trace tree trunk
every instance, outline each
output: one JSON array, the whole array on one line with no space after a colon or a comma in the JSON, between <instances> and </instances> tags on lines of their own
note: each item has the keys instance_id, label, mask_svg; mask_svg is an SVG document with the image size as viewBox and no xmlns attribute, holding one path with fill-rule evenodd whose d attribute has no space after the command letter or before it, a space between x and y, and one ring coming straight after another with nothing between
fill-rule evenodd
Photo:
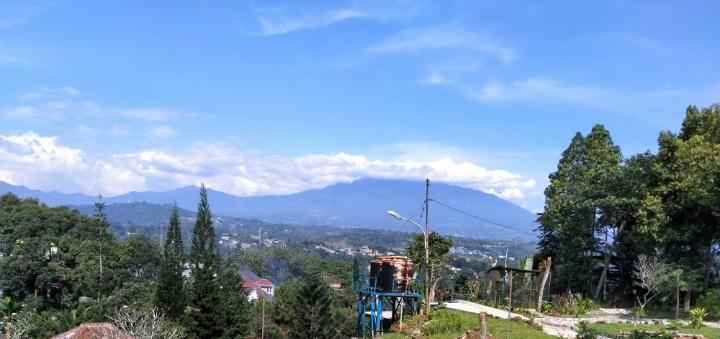
<instances>
[{"instance_id":1,"label":"tree trunk","mask_svg":"<svg viewBox=\"0 0 720 339\"><path fill-rule=\"evenodd\" d=\"M537 306L537 310L538 312L542 312L542 307L543 297L545 286L548 280L551 268L552 261L552 257L547 257L544 261L545 268L539 289L538 295Z\"/></svg>"},{"instance_id":2,"label":"tree trunk","mask_svg":"<svg viewBox=\"0 0 720 339\"><path fill-rule=\"evenodd\" d=\"M608 267L609 265L610 257L606 252L605 256L604 267L597 285L595 289L594 295L594 299L597 300L602 290L604 285L607 278Z\"/></svg>"},{"instance_id":3,"label":"tree trunk","mask_svg":"<svg viewBox=\"0 0 720 339\"><path fill-rule=\"evenodd\" d=\"M607 277L610 263L612 255L612 249L615 245L618 238L623 231L625 226L625 222L624 221L619 224L616 232L613 236L612 245L608 245L608 236L606 231L605 234L605 244L604 263L602 272L594 293L594 299L598 299L600 292L606 288L607 282ZM605 293L603 293L603 301L605 297Z\"/></svg>"},{"instance_id":4,"label":"tree trunk","mask_svg":"<svg viewBox=\"0 0 720 339\"><path fill-rule=\"evenodd\" d=\"M677 275L676 276L676 296L675 315L675 319L679 319L680 305L680 278L679 274Z\"/></svg>"},{"instance_id":5,"label":"tree trunk","mask_svg":"<svg viewBox=\"0 0 720 339\"><path fill-rule=\"evenodd\" d=\"M685 312L689 312L690 311L691 303L691 290L688 286L688 288L685 295L684 302L684 310Z\"/></svg>"},{"instance_id":6,"label":"tree trunk","mask_svg":"<svg viewBox=\"0 0 720 339\"><path fill-rule=\"evenodd\" d=\"M435 301L436 289L440 279L438 279L433 282L433 283L430 290L430 296L429 300L432 304L433 301Z\"/></svg>"}]
</instances>

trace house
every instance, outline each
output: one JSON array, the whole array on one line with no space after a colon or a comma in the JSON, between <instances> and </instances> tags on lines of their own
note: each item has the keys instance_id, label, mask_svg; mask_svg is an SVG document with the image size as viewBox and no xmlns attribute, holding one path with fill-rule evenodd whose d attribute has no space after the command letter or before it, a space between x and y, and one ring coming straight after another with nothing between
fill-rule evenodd
<instances>
[{"instance_id":1,"label":"house","mask_svg":"<svg viewBox=\"0 0 720 339\"><path fill-rule=\"evenodd\" d=\"M134 339L134 338L124 333L110 323L90 323L81 325L64 333L52 337L51 339Z\"/></svg>"},{"instance_id":2,"label":"house","mask_svg":"<svg viewBox=\"0 0 720 339\"><path fill-rule=\"evenodd\" d=\"M247 267L241 267L240 272L243 282L243 287L248 296L248 300L252 302L258 300L259 298L272 299L274 292L274 284L270 280L261 278Z\"/></svg>"}]
</instances>

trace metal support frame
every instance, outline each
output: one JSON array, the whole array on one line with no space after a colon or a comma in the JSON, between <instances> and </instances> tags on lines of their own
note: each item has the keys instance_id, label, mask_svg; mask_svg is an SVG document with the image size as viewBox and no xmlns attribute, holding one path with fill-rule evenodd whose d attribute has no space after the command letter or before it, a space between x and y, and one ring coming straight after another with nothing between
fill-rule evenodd
<instances>
[{"instance_id":1,"label":"metal support frame","mask_svg":"<svg viewBox=\"0 0 720 339\"><path fill-rule=\"evenodd\" d=\"M371 335L383 332L383 310L385 305L390 305L393 313L393 320L397 319L399 313L401 312L400 307L407 305L413 314L418 312L418 302L422 297L419 293L407 291L405 292L381 292L374 288L369 287L358 290L357 317L357 331L358 337L362 338L367 328ZM369 319L366 319L366 315L369 315Z\"/></svg>"}]
</instances>

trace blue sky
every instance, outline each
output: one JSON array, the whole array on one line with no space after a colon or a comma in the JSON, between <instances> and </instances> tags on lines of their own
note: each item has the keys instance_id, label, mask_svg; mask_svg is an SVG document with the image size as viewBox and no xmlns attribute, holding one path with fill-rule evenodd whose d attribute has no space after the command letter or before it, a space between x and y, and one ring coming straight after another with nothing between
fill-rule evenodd
<instances>
[{"instance_id":1,"label":"blue sky","mask_svg":"<svg viewBox=\"0 0 720 339\"><path fill-rule=\"evenodd\" d=\"M74 192L116 194L131 190L166 189L205 181L215 188L241 195L288 193L368 176L420 179L425 176L498 194L536 211L542 206L542 192L561 152L576 131L587 132L596 122L605 124L626 155L654 148L659 130L677 130L687 104L706 105L720 101L720 70L717 66L720 3L705 1L555 1L550 3L498 1L230 1L130 1L112 5L99 1L0 1L0 180L35 188Z\"/></svg>"}]
</instances>

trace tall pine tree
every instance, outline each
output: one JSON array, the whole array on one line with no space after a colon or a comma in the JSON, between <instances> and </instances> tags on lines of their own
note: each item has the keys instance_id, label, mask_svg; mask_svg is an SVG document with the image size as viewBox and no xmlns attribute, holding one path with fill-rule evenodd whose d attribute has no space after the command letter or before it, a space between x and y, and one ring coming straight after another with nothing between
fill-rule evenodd
<instances>
[{"instance_id":1,"label":"tall pine tree","mask_svg":"<svg viewBox=\"0 0 720 339\"><path fill-rule=\"evenodd\" d=\"M194 227L190 257L192 277L190 300L190 321L193 334L198 338L221 338L224 331L224 317L222 313L222 303L220 285L218 281L220 263L215 240L215 232L212 222L212 217L208 201L207 190L203 183L200 190L200 199L197 212L196 222Z\"/></svg>"},{"instance_id":2,"label":"tall pine tree","mask_svg":"<svg viewBox=\"0 0 720 339\"><path fill-rule=\"evenodd\" d=\"M293 312L293 317L290 323L289 330L289 337L294 338L323 339L336 337L337 331L336 325L337 323L333 312L331 292L327 284L322 278L319 272L308 272L304 277L295 300L292 306Z\"/></svg>"},{"instance_id":3,"label":"tall pine tree","mask_svg":"<svg viewBox=\"0 0 720 339\"><path fill-rule=\"evenodd\" d=\"M228 260L221 271L219 281L223 296L223 303L217 307L223 307L224 327L224 333L221 339L229 339L244 338L250 333L251 327L251 321L250 306L243 288L243 281L241 276L239 267Z\"/></svg>"},{"instance_id":4,"label":"tall pine tree","mask_svg":"<svg viewBox=\"0 0 720 339\"><path fill-rule=\"evenodd\" d=\"M180 319L184 311L186 304L186 298L182 273L184 268L184 250L180 224L178 208L175 206L172 211L169 222L166 239L164 247L164 253L159 275L159 279L156 294L156 305L169 317L176 320Z\"/></svg>"}]
</instances>

